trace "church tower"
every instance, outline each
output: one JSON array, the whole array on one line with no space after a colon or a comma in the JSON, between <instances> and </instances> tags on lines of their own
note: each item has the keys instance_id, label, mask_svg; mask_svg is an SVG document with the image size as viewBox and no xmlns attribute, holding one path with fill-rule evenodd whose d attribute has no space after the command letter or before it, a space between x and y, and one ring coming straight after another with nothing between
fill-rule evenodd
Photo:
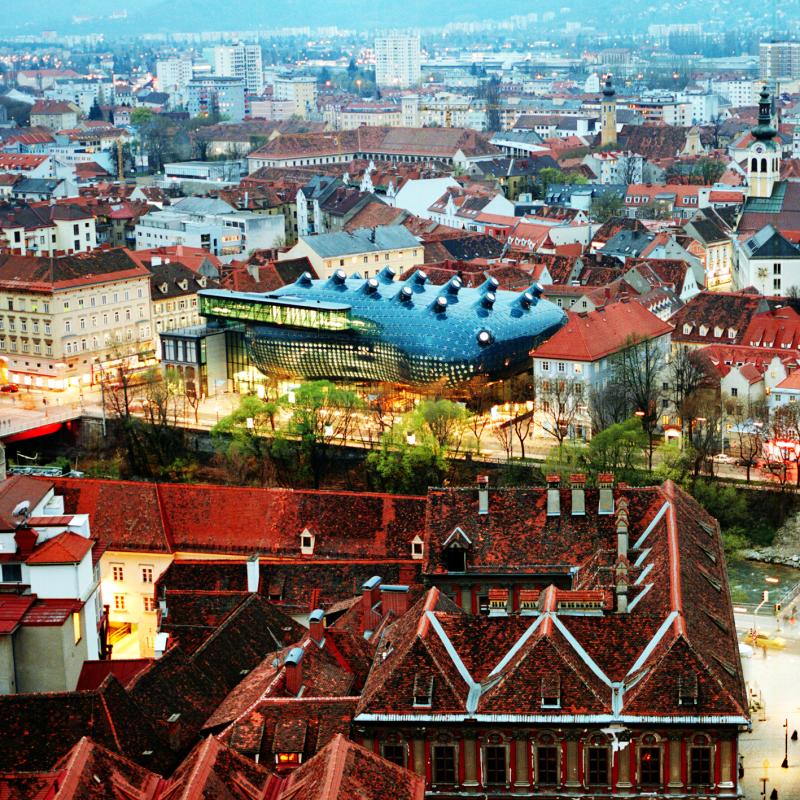
<instances>
[{"instance_id":1,"label":"church tower","mask_svg":"<svg viewBox=\"0 0 800 800\"><path fill-rule=\"evenodd\" d=\"M616 93L612 83L610 74L606 76L605 84L602 91L601 112L601 146L611 145L616 144L617 140L616 107Z\"/></svg>"},{"instance_id":2,"label":"church tower","mask_svg":"<svg viewBox=\"0 0 800 800\"><path fill-rule=\"evenodd\" d=\"M760 93L758 124L752 131L753 141L748 148L747 169L749 192L749 197L758 198L767 198L771 197L775 184L780 180L781 151L779 145L774 141L777 134L776 130L772 127L772 120L770 96L765 85Z\"/></svg>"}]
</instances>

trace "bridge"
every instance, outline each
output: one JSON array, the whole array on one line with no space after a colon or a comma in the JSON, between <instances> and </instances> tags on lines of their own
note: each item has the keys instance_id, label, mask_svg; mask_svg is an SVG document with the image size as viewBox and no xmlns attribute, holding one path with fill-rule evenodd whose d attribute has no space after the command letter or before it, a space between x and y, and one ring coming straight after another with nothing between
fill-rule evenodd
<instances>
[{"instance_id":1,"label":"bridge","mask_svg":"<svg viewBox=\"0 0 800 800\"><path fill-rule=\"evenodd\" d=\"M66 423L76 420L84 416L85 412L80 403L66 405L37 407L33 409L6 405L0 410L0 438L5 444L54 433Z\"/></svg>"}]
</instances>

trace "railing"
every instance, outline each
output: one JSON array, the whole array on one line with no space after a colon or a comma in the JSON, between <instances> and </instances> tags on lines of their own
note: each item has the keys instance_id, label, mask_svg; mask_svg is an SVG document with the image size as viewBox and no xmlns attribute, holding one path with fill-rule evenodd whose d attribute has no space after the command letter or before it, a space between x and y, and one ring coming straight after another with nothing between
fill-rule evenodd
<instances>
[{"instance_id":1,"label":"railing","mask_svg":"<svg viewBox=\"0 0 800 800\"><path fill-rule=\"evenodd\" d=\"M45 410L4 418L0 417L0 438L19 433L49 424L68 421L81 417L83 412L78 404L74 406L62 407L49 407Z\"/></svg>"}]
</instances>

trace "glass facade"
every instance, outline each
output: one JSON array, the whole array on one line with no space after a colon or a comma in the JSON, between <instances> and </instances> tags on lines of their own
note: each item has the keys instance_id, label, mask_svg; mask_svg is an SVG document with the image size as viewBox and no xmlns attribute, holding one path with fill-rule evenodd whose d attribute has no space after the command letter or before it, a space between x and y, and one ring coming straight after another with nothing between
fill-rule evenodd
<instances>
[{"instance_id":1,"label":"glass facade","mask_svg":"<svg viewBox=\"0 0 800 800\"><path fill-rule=\"evenodd\" d=\"M430 284L420 271L403 282L395 281L390 269L386 269L376 278L346 277L341 269L326 281L311 280L307 274L292 284L265 295L215 290L200 291L200 311L210 322L228 327L234 320L245 326L243 340L227 338L229 370L242 374L251 362L264 374L283 378L381 382L417 385L444 380L458 384L480 374L494 380L520 373L530 365L529 352L556 332L567 321L563 311L542 298L539 286L522 293L499 291L491 278L480 288L464 289L457 278L442 286ZM239 350L243 341L247 354Z\"/></svg>"}]
</instances>

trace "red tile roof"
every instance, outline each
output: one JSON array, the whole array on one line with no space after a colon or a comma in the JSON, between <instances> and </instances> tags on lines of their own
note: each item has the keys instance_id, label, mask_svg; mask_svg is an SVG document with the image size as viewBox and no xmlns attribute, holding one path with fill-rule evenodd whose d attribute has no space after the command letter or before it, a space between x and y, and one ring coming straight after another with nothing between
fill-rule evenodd
<instances>
[{"instance_id":1,"label":"red tile roof","mask_svg":"<svg viewBox=\"0 0 800 800\"><path fill-rule=\"evenodd\" d=\"M380 800L423 800L425 792L425 782L422 777L387 761L375 753L349 740L338 733L317 755L294 771L285 779L274 777L273 782L282 784L275 800Z\"/></svg>"},{"instance_id":2,"label":"red tile roof","mask_svg":"<svg viewBox=\"0 0 800 800\"><path fill-rule=\"evenodd\" d=\"M34 508L47 496L54 484L49 480L19 475L10 475L4 481L0 482L0 531L9 532L15 531L21 520L13 516L14 509L22 502L28 502L30 510Z\"/></svg>"},{"instance_id":3,"label":"red tile roof","mask_svg":"<svg viewBox=\"0 0 800 800\"><path fill-rule=\"evenodd\" d=\"M78 563L89 553L95 540L70 532L63 532L38 545L25 560L28 565L72 564Z\"/></svg>"},{"instance_id":4,"label":"red tile roof","mask_svg":"<svg viewBox=\"0 0 800 800\"><path fill-rule=\"evenodd\" d=\"M61 478L54 481L69 513L86 513L90 515L92 534L113 549L231 553L260 553L264 556L300 558L300 533L307 527L317 535L314 558L373 559L408 559L413 537L422 532L424 524L424 499L381 494L275 489L257 489L206 485L160 484Z\"/></svg>"},{"instance_id":5,"label":"red tile roof","mask_svg":"<svg viewBox=\"0 0 800 800\"><path fill-rule=\"evenodd\" d=\"M109 674L113 674L122 685L127 687L137 675L151 663L153 659L142 658L138 659L122 659L90 660L84 661L75 691L83 691L97 689Z\"/></svg>"},{"instance_id":6,"label":"red tile roof","mask_svg":"<svg viewBox=\"0 0 800 800\"><path fill-rule=\"evenodd\" d=\"M14 632L21 623L25 615L37 599L35 595L28 595L6 594L0 594L0 634L10 634Z\"/></svg>"},{"instance_id":7,"label":"red tile roof","mask_svg":"<svg viewBox=\"0 0 800 800\"><path fill-rule=\"evenodd\" d=\"M23 626L42 627L61 626L67 621L72 613L79 611L83 608L84 603L78 600L66 599L38 599L28 611L22 621Z\"/></svg>"},{"instance_id":8,"label":"red tile roof","mask_svg":"<svg viewBox=\"0 0 800 800\"><path fill-rule=\"evenodd\" d=\"M630 346L634 338L638 341L650 340L671 333L673 327L662 320L639 303L620 301L594 310L577 314L569 312L567 324L543 344L530 353L534 357L572 360L577 361L595 361Z\"/></svg>"}]
</instances>

